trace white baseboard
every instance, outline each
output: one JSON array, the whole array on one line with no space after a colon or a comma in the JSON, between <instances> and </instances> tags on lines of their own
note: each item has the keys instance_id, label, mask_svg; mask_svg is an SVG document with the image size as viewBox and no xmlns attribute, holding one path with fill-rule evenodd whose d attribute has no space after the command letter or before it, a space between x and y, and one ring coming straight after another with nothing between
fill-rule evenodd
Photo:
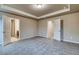
<instances>
[{"instance_id":1,"label":"white baseboard","mask_svg":"<svg viewBox=\"0 0 79 59\"><path fill-rule=\"evenodd\" d=\"M75 41L65 40L62 41L67 42L79 44L79 42Z\"/></svg>"},{"instance_id":2,"label":"white baseboard","mask_svg":"<svg viewBox=\"0 0 79 59\"><path fill-rule=\"evenodd\" d=\"M48 37L44 36L38 35L38 36L47 38Z\"/></svg>"},{"instance_id":3,"label":"white baseboard","mask_svg":"<svg viewBox=\"0 0 79 59\"><path fill-rule=\"evenodd\" d=\"M29 37L19 39L22 40L35 37L37 36L31 36Z\"/></svg>"},{"instance_id":4,"label":"white baseboard","mask_svg":"<svg viewBox=\"0 0 79 59\"><path fill-rule=\"evenodd\" d=\"M61 40L54 39L54 40L61 41Z\"/></svg>"}]
</instances>

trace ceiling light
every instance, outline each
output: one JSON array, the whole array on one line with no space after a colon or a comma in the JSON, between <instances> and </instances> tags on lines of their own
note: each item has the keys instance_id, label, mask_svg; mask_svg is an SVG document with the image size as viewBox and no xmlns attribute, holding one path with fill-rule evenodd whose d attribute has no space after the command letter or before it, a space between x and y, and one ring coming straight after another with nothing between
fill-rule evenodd
<instances>
[{"instance_id":1,"label":"ceiling light","mask_svg":"<svg viewBox=\"0 0 79 59\"><path fill-rule=\"evenodd\" d=\"M42 6L43 5L39 4L35 6L37 6L37 8L41 8Z\"/></svg>"},{"instance_id":2,"label":"ceiling light","mask_svg":"<svg viewBox=\"0 0 79 59\"><path fill-rule=\"evenodd\" d=\"M35 7L38 8L43 8L45 6L41 4L36 4Z\"/></svg>"}]
</instances>

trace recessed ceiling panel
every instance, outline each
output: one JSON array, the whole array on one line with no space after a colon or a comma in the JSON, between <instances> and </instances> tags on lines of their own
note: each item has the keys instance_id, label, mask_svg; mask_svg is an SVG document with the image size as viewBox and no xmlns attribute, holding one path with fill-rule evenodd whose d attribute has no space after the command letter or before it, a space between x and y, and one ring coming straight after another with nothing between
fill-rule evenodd
<instances>
[{"instance_id":1,"label":"recessed ceiling panel","mask_svg":"<svg viewBox=\"0 0 79 59\"><path fill-rule=\"evenodd\" d=\"M63 9L67 7L67 5L65 4L45 4L43 8L39 8L41 9L35 7L35 4L7 4L7 6L12 7L19 10L29 13L38 17L42 16L43 15L57 11Z\"/></svg>"}]
</instances>

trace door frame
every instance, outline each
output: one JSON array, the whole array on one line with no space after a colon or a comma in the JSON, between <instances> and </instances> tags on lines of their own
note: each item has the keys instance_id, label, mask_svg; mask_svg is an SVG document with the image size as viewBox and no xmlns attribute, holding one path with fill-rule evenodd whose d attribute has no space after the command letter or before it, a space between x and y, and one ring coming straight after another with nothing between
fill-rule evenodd
<instances>
[{"instance_id":1,"label":"door frame","mask_svg":"<svg viewBox=\"0 0 79 59\"><path fill-rule=\"evenodd\" d=\"M64 37L64 20L61 19L60 22L60 38L61 40L59 41L63 41Z\"/></svg>"},{"instance_id":2,"label":"door frame","mask_svg":"<svg viewBox=\"0 0 79 59\"><path fill-rule=\"evenodd\" d=\"M14 18L10 18L11 23L13 22L11 21L15 19ZM12 27L10 27L11 33L12 33ZM11 24L10 24L11 26L13 25ZM13 31L15 32L15 30ZM14 33L14 34L15 34L16 33ZM11 34L11 35L12 35L13 34Z\"/></svg>"},{"instance_id":3,"label":"door frame","mask_svg":"<svg viewBox=\"0 0 79 59\"><path fill-rule=\"evenodd\" d=\"M60 32L60 35L59 36L60 38L59 39L56 39L55 36L54 39L58 40L58 41L63 41L64 38L64 32L63 32L64 30L63 29L64 29L63 26L64 24L63 23L64 21L60 17L59 18L57 18L54 20L54 24L56 21L55 20L59 20L59 26L60 26L60 29L57 32ZM55 32L54 32L54 35L55 35ZM54 28L56 28L54 27ZM54 25L55 26L55 25ZM62 28L63 28L63 29ZM54 30L55 31L55 30Z\"/></svg>"},{"instance_id":4,"label":"door frame","mask_svg":"<svg viewBox=\"0 0 79 59\"><path fill-rule=\"evenodd\" d=\"M19 39L17 41L20 40L20 19L17 18L10 18L10 24L13 19L15 21L17 19L19 20ZM10 30L11 30L11 27L10 27ZM11 24L10 25L11 25ZM15 42L15 41L14 42Z\"/></svg>"}]
</instances>

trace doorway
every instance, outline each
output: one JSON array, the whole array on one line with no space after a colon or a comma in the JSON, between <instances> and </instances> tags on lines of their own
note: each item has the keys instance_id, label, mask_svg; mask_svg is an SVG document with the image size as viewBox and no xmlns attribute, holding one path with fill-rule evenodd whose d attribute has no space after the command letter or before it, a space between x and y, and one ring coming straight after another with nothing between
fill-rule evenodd
<instances>
[{"instance_id":1,"label":"doorway","mask_svg":"<svg viewBox=\"0 0 79 59\"><path fill-rule=\"evenodd\" d=\"M54 39L59 41L63 41L63 19L62 21L59 17L58 19L54 20Z\"/></svg>"},{"instance_id":2,"label":"doorway","mask_svg":"<svg viewBox=\"0 0 79 59\"><path fill-rule=\"evenodd\" d=\"M64 21L62 20L60 20L60 33L61 31L60 35L61 37L60 38L62 42L64 38L64 27L63 29L64 25Z\"/></svg>"},{"instance_id":3,"label":"doorway","mask_svg":"<svg viewBox=\"0 0 79 59\"><path fill-rule=\"evenodd\" d=\"M48 21L47 26L47 37L48 39L52 39L53 37L54 30L53 27L54 29L53 22L54 21Z\"/></svg>"},{"instance_id":4,"label":"doorway","mask_svg":"<svg viewBox=\"0 0 79 59\"><path fill-rule=\"evenodd\" d=\"M19 19L11 18L11 42L18 41L20 38L20 23Z\"/></svg>"}]
</instances>

